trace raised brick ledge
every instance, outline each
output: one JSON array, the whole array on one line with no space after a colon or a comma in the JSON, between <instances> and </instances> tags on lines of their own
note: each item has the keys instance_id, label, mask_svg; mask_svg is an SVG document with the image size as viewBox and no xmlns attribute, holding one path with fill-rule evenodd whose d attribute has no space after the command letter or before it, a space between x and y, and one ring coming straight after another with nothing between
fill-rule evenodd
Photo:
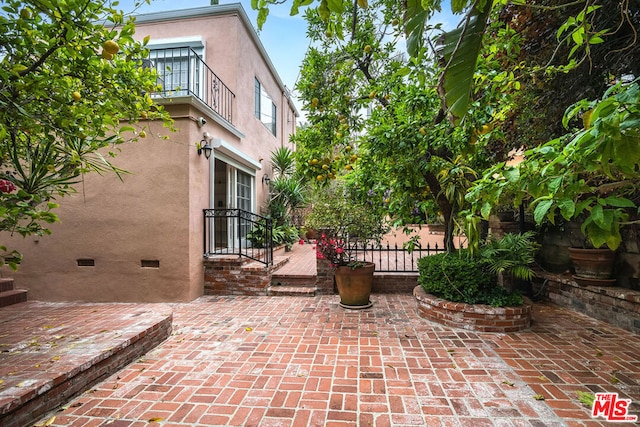
<instances>
[{"instance_id":1,"label":"raised brick ledge","mask_svg":"<svg viewBox=\"0 0 640 427\"><path fill-rule=\"evenodd\" d=\"M543 272L537 272L536 274L539 278L555 282L608 296L612 298L618 299L640 304L640 291L616 286L584 286L580 285L568 274L555 274Z\"/></svg>"},{"instance_id":2,"label":"raised brick ledge","mask_svg":"<svg viewBox=\"0 0 640 427\"><path fill-rule=\"evenodd\" d=\"M0 395L0 425L4 427L26 427L38 420L96 384L145 354L167 339L171 335L173 315L169 307L158 305L156 310L143 309L136 310L125 304L121 314L124 319L120 329L94 334L96 324L104 317L107 325L113 324L113 314L109 311L118 305L107 304L87 305L90 309L94 307L96 319L87 319L87 334L70 337L61 336L57 346L35 352L33 356L19 358L32 362L31 366L11 366L17 371L13 376L4 377L5 384ZM3 354L3 362L11 363L14 353L19 355L29 350L8 351ZM27 312L26 316L35 316L29 310L41 303L35 301L29 306L25 306L23 311ZM6 308L4 314L20 323L20 314L14 314ZM78 316L87 315L86 310L78 309ZM45 304L42 310L50 315L49 306ZM16 337L5 335L4 339L9 341ZM41 339L45 340L47 332L43 330ZM12 344L17 348L22 348L20 342ZM70 306L69 313L75 312L75 307ZM116 336L110 340L102 336ZM51 358L60 355L58 359ZM28 323L29 319L21 322Z\"/></svg>"},{"instance_id":3,"label":"raised brick ledge","mask_svg":"<svg viewBox=\"0 0 640 427\"><path fill-rule=\"evenodd\" d=\"M531 314L532 304L527 301L524 305L517 307L494 307L486 305L476 304L455 303L426 293L422 287L418 285L412 290L418 304L418 312L420 316L428 320L447 326L480 332L496 332L503 333L514 332L529 328L531 324Z\"/></svg>"},{"instance_id":4,"label":"raised brick ledge","mask_svg":"<svg viewBox=\"0 0 640 427\"><path fill-rule=\"evenodd\" d=\"M634 333L640 334L640 292L632 289L610 286L582 286L576 283L568 274L560 275L556 274L538 273L538 277L545 281L537 286L543 288L537 292L546 291L549 299L556 304L582 313L588 316L608 323Z\"/></svg>"}]
</instances>

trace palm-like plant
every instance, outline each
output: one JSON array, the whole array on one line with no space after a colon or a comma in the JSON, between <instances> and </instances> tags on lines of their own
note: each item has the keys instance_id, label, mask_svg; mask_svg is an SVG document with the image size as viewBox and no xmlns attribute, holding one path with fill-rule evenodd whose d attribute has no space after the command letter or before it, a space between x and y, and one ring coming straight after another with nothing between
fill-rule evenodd
<instances>
[{"instance_id":1,"label":"palm-like plant","mask_svg":"<svg viewBox=\"0 0 640 427\"><path fill-rule=\"evenodd\" d=\"M277 177L281 177L292 176L295 171L295 162L293 154L291 150L287 147L282 146L284 147L280 147L271 153L271 159L272 167L274 172Z\"/></svg>"},{"instance_id":2,"label":"palm-like plant","mask_svg":"<svg viewBox=\"0 0 640 427\"><path fill-rule=\"evenodd\" d=\"M535 255L540 245L534 241L534 232L527 232L522 234L514 234L510 233L506 234L500 239L490 239L481 249L479 253L479 257L487 261L490 271L495 274L500 273L507 275L519 280L530 280L535 276L532 267L535 261Z\"/></svg>"}]
</instances>

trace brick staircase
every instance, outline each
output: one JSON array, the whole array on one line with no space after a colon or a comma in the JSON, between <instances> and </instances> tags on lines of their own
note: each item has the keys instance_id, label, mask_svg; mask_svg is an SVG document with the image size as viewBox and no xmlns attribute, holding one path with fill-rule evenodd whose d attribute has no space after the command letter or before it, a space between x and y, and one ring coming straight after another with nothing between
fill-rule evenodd
<instances>
[{"instance_id":1,"label":"brick staircase","mask_svg":"<svg viewBox=\"0 0 640 427\"><path fill-rule=\"evenodd\" d=\"M314 268L309 265L310 259L315 268L315 255L309 256L310 247L297 248L295 252L279 252L279 255L288 259L288 263L283 263L281 267L273 271L270 285L268 289L268 295L273 296L297 296L312 297L317 294L316 284L317 280L317 275ZM302 248L306 251L302 253Z\"/></svg>"},{"instance_id":2,"label":"brick staircase","mask_svg":"<svg viewBox=\"0 0 640 427\"><path fill-rule=\"evenodd\" d=\"M268 295L273 296L303 296L312 297L316 295L316 274L295 274L279 273L277 270L272 276L271 281L271 285L268 289Z\"/></svg>"},{"instance_id":3,"label":"brick staircase","mask_svg":"<svg viewBox=\"0 0 640 427\"><path fill-rule=\"evenodd\" d=\"M244 257L240 259L237 255L223 256L211 256L204 260L204 295L258 295L281 296L303 296L312 297L319 294L316 288L317 277L315 252L309 244L303 247L296 245L293 252L285 252L283 247L274 251L273 265L268 266Z\"/></svg>"},{"instance_id":4,"label":"brick staircase","mask_svg":"<svg viewBox=\"0 0 640 427\"><path fill-rule=\"evenodd\" d=\"M0 278L0 307L4 307L15 304L21 303L27 301L27 295L28 291L23 289L15 289L14 284L13 278Z\"/></svg>"}]
</instances>

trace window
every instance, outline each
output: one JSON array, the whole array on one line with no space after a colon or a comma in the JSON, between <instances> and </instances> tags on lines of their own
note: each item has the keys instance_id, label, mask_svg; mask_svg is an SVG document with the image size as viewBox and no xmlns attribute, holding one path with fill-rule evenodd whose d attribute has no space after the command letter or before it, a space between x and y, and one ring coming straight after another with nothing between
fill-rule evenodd
<instances>
[{"instance_id":1,"label":"window","mask_svg":"<svg viewBox=\"0 0 640 427\"><path fill-rule=\"evenodd\" d=\"M201 76L200 65L200 61L195 51L189 48L167 48L165 49L158 49L150 51L150 58L155 65L162 90L165 94L177 95L179 96L191 94L200 95L200 82Z\"/></svg>"},{"instance_id":2,"label":"window","mask_svg":"<svg viewBox=\"0 0 640 427\"><path fill-rule=\"evenodd\" d=\"M275 104L257 79L255 79L255 115L271 132L275 137L276 133L276 125L277 109Z\"/></svg>"}]
</instances>

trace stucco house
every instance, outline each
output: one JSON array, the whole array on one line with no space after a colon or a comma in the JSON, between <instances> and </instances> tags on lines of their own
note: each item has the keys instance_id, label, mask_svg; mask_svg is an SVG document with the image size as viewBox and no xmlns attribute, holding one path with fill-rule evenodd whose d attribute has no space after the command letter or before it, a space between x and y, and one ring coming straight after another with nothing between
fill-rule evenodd
<instances>
[{"instance_id":1,"label":"stucco house","mask_svg":"<svg viewBox=\"0 0 640 427\"><path fill-rule=\"evenodd\" d=\"M171 133L159 123L150 121L146 138L122 148L113 163L130 172L121 182L116 176L89 175L74 195L63 199L57 212L62 222L51 226L52 235L40 238L36 236L15 242L25 257L17 273L11 273L17 286L28 290L30 299L57 301L190 301L203 294L203 241L204 231L203 208L238 208L248 212L259 212L268 194L268 179L271 175L270 154L277 147L289 145L289 137L295 131L298 114L287 89L279 77L241 4L225 4L175 11L146 14L137 16L136 37L150 36L148 65L157 68L162 90L154 95L174 119L177 132Z\"/></svg>"}]
</instances>

